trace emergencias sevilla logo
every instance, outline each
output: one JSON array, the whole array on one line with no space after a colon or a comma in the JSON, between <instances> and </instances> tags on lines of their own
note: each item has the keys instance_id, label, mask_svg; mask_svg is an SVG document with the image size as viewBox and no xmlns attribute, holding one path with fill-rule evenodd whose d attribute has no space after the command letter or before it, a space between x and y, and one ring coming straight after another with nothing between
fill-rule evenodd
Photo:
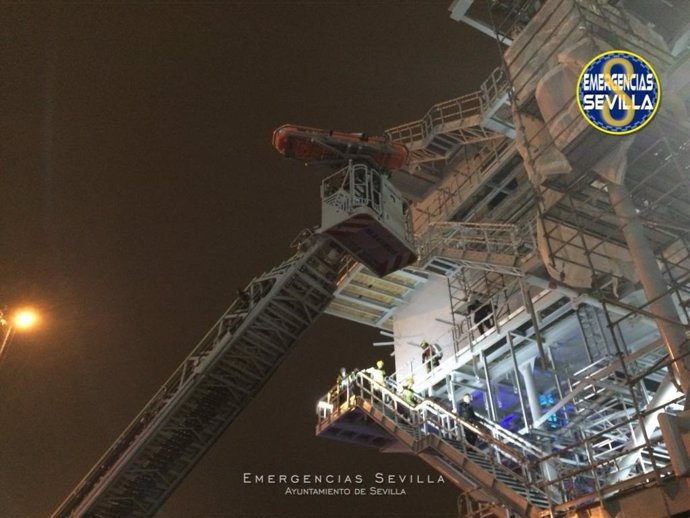
<instances>
[{"instance_id":1,"label":"emergencias sevilla logo","mask_svg":"<svg viewBox=\"0 0 690 518\"><path fill-rule=\"evenodd\" d=\"M583 69L578 80L577 89L577 99L581 113L590 124L599 130L608 134L625 135L639 130L649 123L656 112L659 105L661 92L658 76L650 64L643 57L628 51L615 50L602 53L593 58Z\"/></svg>"}]
</instances>

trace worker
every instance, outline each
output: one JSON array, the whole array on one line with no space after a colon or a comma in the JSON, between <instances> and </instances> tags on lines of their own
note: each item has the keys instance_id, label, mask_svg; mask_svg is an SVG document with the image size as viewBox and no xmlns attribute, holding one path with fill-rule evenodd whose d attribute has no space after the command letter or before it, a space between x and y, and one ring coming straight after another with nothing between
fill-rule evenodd
<instances>
[{"instance_id":1,"label":"worker","mask_svg":"<svg viewBox=\"0 0 690 518\"><path fill-rule=\"evenodd\" d=\"M348 375L347 376L347 371L345 367L341 367L338 373L336 380L336 385L338 385L338 387L345 386L346 386L346 382Z\"/></svg>"},{"instance_id":2,"label":"worker","mask_svg":"<svg viewBox=\"0 0 690 518\"><path fill-rule=\"evenodd\" d=\"M437 350L428 341L423 341L421 345L422 349L422 361L426 368L426 372L429 373L436 367L439 365L441 356Z\"/></svg>"},{"instance_id":3,"label":"worker","mask_svg":"<svg viewBox=\"0 0 690 518\"><path fill-rule=\"evenodd\" d=\"M457 415L466 422L472 425L476 426L478 420L471 403L472 399L472 395L468 393L463 396L457 407ZM477 440L477 433L463 424L465 438L467 443L474 446Z\"/></svg>"},{"instance_id":4,"label":"worker","mask_svg":"<svg viewBox=\"0 0 690 518\"><path fill-rule=\"evenodd\" d=\"M346 401L351 390L350 378L345 367L341 367L338 374L336 378L336 385L335 389L338 395L338 405L340 405Z\"/></svg>"},{"instance_id":5,"label":"worker","mask_svg":"<svg viewBox=\"0 0 690 518\"><path fill-rule=\"evenodd\" d=\"M415 394L413 390L414 379L410 376L411 377L406 378L401 387L401 396L403 400L411 406L415 406L414 405Z\"/></svg>"},{"instance_id":6,"label":"worker","mask_svg":"<svg viewBox=\"0 0 690 518\"><path fill-rule=\"evenodd\" d=\"M476 325L480 335L494 327L492 313L493 313L490 301L483 304L477 299L475 299L468 307L469 311L473 312L473 320Z\"/></svg>"},{"instance_id":7,"label":"worker","mask_svg":"<svg viewBox=\"0 0 690 518\"><path fill-rule=\"evenodd\" d=\"M427 341L423 341L421 345L422 349L422 361L425 366L427 373L430 373L432 369L431 362L431 358L433 353L430 345Z\"/></svg>"},{"instance_id":8,"label":"worker","mask_svg":"<svg viewBox=\"0 0 690 518\"><path fill-rule=\"evenodd\" d=\"M401 398L407 405L398 403L398 413L405 418L409 420L411 416L411 412L410 409L415 406L415 394L413 390L414 379L410 376L403 381L400 388L400 394Z\"/></svg>"},{"instance_id":9,"label":"worker","mask_svg":"<svg viewBox=\"0 0 690 518\"><path fill-rule=\"evenodd\" d=\"M370 388L372 398L375 400L379 400L387 403L389 398L386 395L385 402L383 396L383 392L380 388L385 386L385 373L383 360L378 360L375 365L375 367L370 367L364 371L369 377L371 380L371 387L367 387L370 383L365 383L365 388Z\"/></svg>"},{"instance_id":10,"label":"worker","mask_svg":"<svg viewBox=\"0 0 690 518\"><path fill-rule=\"evenodd\" d=\"M382 386L385 386L385 375L384 364L383 360L378 360L375 367L372 367L366 370L366 372L371 378L374 382Z\"/></svg>"}]
</instances>

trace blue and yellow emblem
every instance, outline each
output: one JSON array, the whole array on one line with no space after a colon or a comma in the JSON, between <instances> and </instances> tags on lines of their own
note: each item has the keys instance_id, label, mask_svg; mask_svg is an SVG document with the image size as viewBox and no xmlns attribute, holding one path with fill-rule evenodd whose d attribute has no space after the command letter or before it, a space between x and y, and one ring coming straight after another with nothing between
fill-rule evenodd
<instances>
[{"instance_id":1,"label":"blue and yellow emblem","mask_svg":"<svg viewBox=\"0 0 690 518\"><path fill-rule=\"evenodd\" d=\"M661 94L659 78L651 65L642 57L629 51L613 50L597 55L583 69L579 77L577 87L577 101L581 113L590 124L601 131L609 134L624 135L637 131L649 123L656 112L659 105Z\"/></svg>"}]
</instances>

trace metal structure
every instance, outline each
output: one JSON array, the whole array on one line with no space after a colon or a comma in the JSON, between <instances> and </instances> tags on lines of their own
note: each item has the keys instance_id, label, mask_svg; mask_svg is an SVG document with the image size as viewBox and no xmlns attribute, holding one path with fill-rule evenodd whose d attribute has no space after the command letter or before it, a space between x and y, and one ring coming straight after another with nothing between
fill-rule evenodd
<instances>
[{"instance_id":1,"label":"metal structure","mask_svg":"<svg viewBox=\"0 0 690 518\"><path fill-rule=\"evenodd\" d=\"M302 334L325 310L342 280L353 269L355 258L385 274L415 261L416 257L409 241L407 203L379 168L402 163L407 153L405 146L378 139L362 141L349 134L308 130L309 138L294 146L293 137L304 138L304 128L297 128L294 134L283 127L276 132L274 143L281 143L278 150L290 157L320 163L346 165L332 176L325 179L322 186L323 224L319 232L305 231L292 243L298 253L279 266L255 279L239 292L236 300L106 453L55 512L53 518L82 517L132 518L152 516L223 432L258 393Z\"/></svg>"},{"instance_id":2,"label":"metal structure","mask_svg":"<svg viewBox=\"0 0 690 518\"><path fill-rule=\"evenodd\" d=\"M232 305L56 512L53 516L133 517L153 515L178 484L226 428L246 406L271 375L295 341L321 313L330 300L337 280L346 261L343 250L321 236L313 236L303 244L306 248L278 267L252 281L240 294Z\"/></svg>"},{"instance_id":3,"label":"metal structure","mask_svg":"<svg viewBox=\"0 0 690 518\"><path fill-rule=\"evenodd\" d=\"M690 376L690 68L687 25L663 18L687 12L672 0L652 12L635 0L454 0L450 16L497 38L505 62L475 92L433 106L420 120L387 130L383 139L290 126L278 129L273 140L279 152L296 159L341 167L322 184L323 219L318 234L302 238L296 257L252 282L54 516L150 516L271 375L288 349L321 312L380 328L394 341L396 370L382 387L360 371L322 398L317 435L418 456L459 487L458 513L464 517L671 517L690 512L690 413L686 410ZM612 48L625 48L645 56L664 77L664 101L653 122L641 132L624 138L607 136L591 128L580 115L574 97L574 77L594 54ZM469 392L482 419L468 423L451 412L457 401ZM412 404L399 396L402 381L412 376L417 398ZM432 343L439 363L424 362L421 344ZM465 440L467 428L480 436L477 444Z\"/></svg>"},{"instance_id":4,"label":"metal structure","mask_svg":"<svg viewBox=\"0 0 690 518\"><path fill-rule=\"evenodd\" d=\"M393 180L409 199L420 260L415 266L426 279L401 300L380 302L380 319L368 323L393 332L396 368L386 387L371 389L360 373L353 379L352 394L334 399L332 390L321 403L320 436L418 455L455 483L460 491L459 512L462 517L535 516L670 517L690 512L690 417L685 404L690 382L690 116L689 20L686 6L674 0L652 10L649 2L593 0L454 0L450 16L495 37L503 48L503 65L474 93L433 106L421 120L388 130L386 134L410 148L410 161ZM611 49L627 49L646 57L663 77L664 99L653 123L631 137L608 136L590 127L578 111L574 85L581 68L596 54ZM468 392L484 419L476 428L482 438L476 447L463 442L462 428L470 426L448 412ZM352 303L340 305L340 290L327 312L361 322L365 309ZM412 375L421 401L415 407L400 400L398 384ZM421 343L433 342L443 355L438 366L429 367L422 356ZM360 270L343 279L341 290L357 280ZM369 286L370 300L384 290Z\"/></svg>"}]
</instances>

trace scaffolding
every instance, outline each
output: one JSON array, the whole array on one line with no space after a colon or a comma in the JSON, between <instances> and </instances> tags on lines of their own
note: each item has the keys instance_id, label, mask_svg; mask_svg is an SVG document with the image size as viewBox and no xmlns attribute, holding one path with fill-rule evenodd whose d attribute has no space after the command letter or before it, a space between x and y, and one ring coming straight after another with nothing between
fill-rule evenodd
<instances>
[{"instance_id":1,"label":"scaffolding","mask_svg":"<svg viewBox=\"0 0 690 518\"><path fill-rule=\"evenodd\" d=\"M492 74L490 102L479 103L483 90L434 106L423 119L386 132L411 148L411 161L397 184L410 200L419 259L415 269L444 278L449 314L435 319L451 329L442 360L430 373L405 340L396 341L397 370L390 382L412 375L423 402L406 410L406 415L425 415L428 401L449 409L465 394L473 394L476 409L489 419L484 424L510 445L528 443L530 472L524 474L524 487L535 487L546 499L533 508L484 485L494 467L478 462L463 465L443 443L452 434L441 426L424 427L396 421L395 393L368 406L366 395L359 393L344 407L323 415L316 433L342 439L337 422L353 409L362 438L377 428L375 447L395 439L452 479L458 478L460 516L672 516L690 510L686 396L690 386L690 125L687 88L672 86L686 82L687 57L673 55L663 37L625 9L626 2L599 0L520 0L485 3L457 0L450 6L454 17L483 30L491 26L496 39L505 46L503 70ZM608 136L592 128L578 112L574 86L580 69L596 54L614 47L643 55L670 86L661 109L645 130L626 137ZM413 308L429 298L427 285L425 295L405 294L406 303ZM504 132L488 122L500 111ZM421 190L405 174L427 182ZM392 313L393 331L401 324ZM438 330L439 342L447 336Z\"/></svg>"},{"instance_id":2,"label":"scaffolding","mask_svg":"<svg viewBox=\"0 0 690 518\"><path fill-rule=\"evenodd\" d=\"M273 373L296 340L323 311L380 328L395 344L396 372L381 386L364 372L356 372L328 392L318 404L320 436L416 455L459 487L458 513L465 517L672 517L690 511L690 412L687 399L690 382L690 142L688 55L674 51L690 34L665 39L626 10L626 0L454 0L452 15L494 36L505 48L502 65L476 91L436 105L420 120L387 130L384 140L296 127L280 128L276 134L278 150L309 160L332 162L354 152L353 161L324 181L322 232L300 235L295 256L251 283L54 515L151 516ZM667 81L666 103L643 132L621 138L601 134L579 115L573 87L577 73L592 56L611 48L624 48L644 55ZM472 419L456 415L456 402L470 393L479 416ZM391 177L371 165L398 167L409 149L409 162ZM418 353L423 342L433 346L435 362ZM413 396L402 383L413 376Z\"/></svg>"}]
</instances>

